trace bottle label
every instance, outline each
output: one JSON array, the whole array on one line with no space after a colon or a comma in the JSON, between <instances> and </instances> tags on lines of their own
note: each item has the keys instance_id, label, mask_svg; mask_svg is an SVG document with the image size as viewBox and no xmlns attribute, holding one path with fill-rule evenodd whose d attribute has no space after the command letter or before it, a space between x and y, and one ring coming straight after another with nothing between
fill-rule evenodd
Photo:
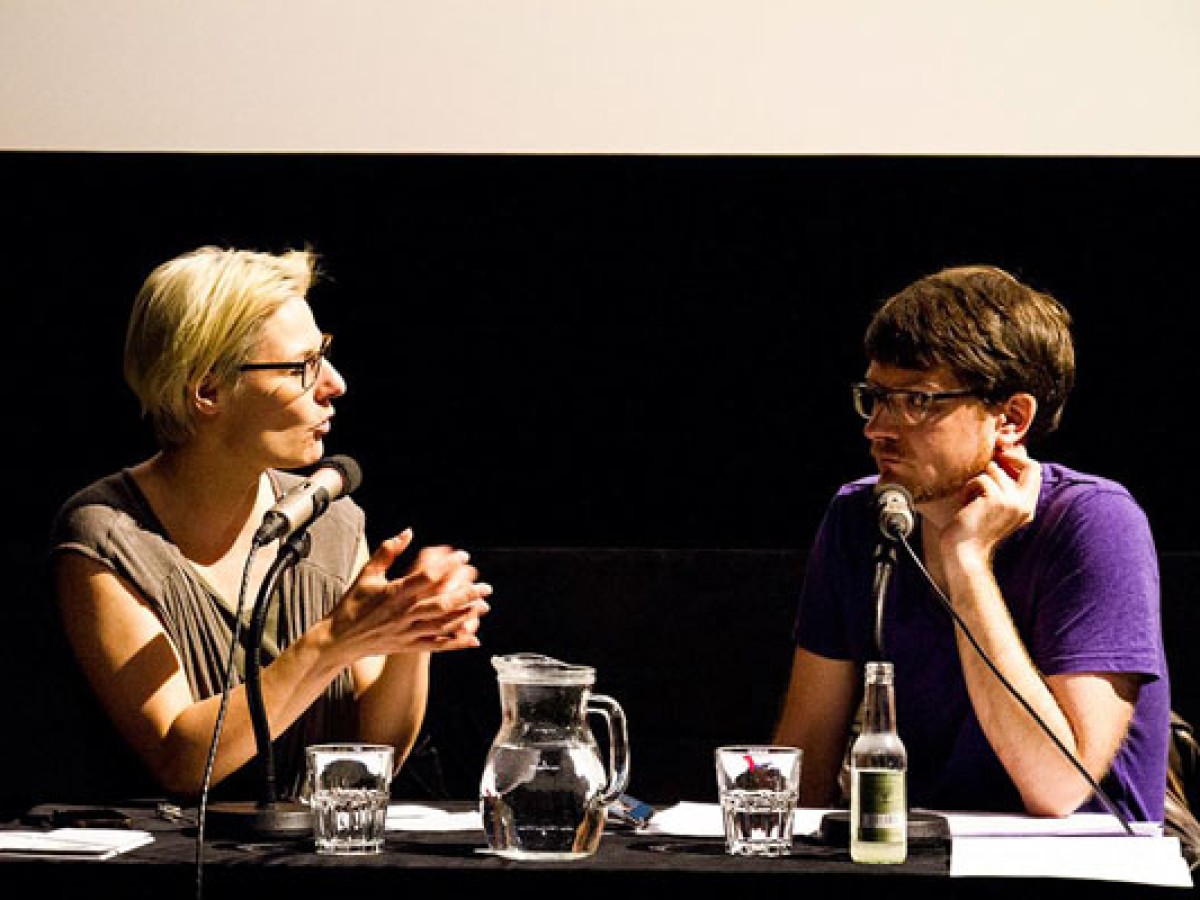
<instances>
[{"instance_id":1,"label":"bottle label","mask_svg":"<svg viewBox=\"0 0 1200 900\"><path fill-rule=\"evenodd\" d=\"M905 774L901 771L858 771L860 812L857 824L859 840L875 842L898 842L906 839L907 817L905 787Z\"/></svg>"}]
</instances>

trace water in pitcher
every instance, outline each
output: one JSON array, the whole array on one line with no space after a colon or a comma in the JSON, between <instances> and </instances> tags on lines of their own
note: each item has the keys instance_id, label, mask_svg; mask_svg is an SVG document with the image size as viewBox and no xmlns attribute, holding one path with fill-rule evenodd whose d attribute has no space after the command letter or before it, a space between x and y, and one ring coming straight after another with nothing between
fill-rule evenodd
<instances>
[{"instance_id":1,"label":"water in pitcher","mask_svg":"<svg viewBox=\"0 0 1200 900\"><path fill-rule=\"evenodd\" d=\"M592 667L573 665L533 652L492 658L498 676L502 722L486 758L478 797L485 832L491 851L507 858L530 860L579 860L595 853L601 840L609 804L623 792L629 773L628 738L624 713L615 698L590 692L596 676ZM588 722L589 715L606 722L607 767Z\"/></svg>"},{"instance_id":2,"label":"water in pitcher","mask_svg":"<svg viewBox=\"0 0 1200 900\"><path fill-rule=\"evenodd\" d=\"M481 807L484 828L493 851L512 858L575 859L595 854L605 825L606 809L602 797L609 778L594 748L571 743L537 745L539 746L500 744L492 749L481 787Z\"/></svg>"}]
</instances>

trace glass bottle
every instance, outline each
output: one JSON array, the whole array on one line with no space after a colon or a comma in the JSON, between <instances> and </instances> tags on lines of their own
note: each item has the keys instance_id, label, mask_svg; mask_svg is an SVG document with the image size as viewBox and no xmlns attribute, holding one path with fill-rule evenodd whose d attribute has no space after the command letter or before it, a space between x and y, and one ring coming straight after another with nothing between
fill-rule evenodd
<instances>
[{"instance_id":1,"label":"glass bottle","mask_svg":"<svg viewBox=\"0 0 1200 900\"><path fill-rule=\"evenodd\" d=\"M863 863L903 863L907 855L906 750L897 732L894 700L893 665L889 662L868 662L865 667L863 716L860 731L851 748L850 770L851 790L850 823L850 853L853 861Z\"/></svg>"}]
</instances>

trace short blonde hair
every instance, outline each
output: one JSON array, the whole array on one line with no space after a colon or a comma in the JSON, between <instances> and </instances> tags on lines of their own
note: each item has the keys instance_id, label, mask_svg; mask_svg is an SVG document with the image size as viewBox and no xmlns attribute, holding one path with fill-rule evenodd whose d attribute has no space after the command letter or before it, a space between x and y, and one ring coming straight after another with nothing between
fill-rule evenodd
<instances>
[{"instance_id":1,"label":"short blonde hair","mask_svg":"<svg viewBox=\"0 0 1200 900\"><path fill-rule=\"evenodd\" d=\"M264 321L288 300L304 297L318 276L316 255L308 248L277 254L204 246L160 265L147 277L135 299L127 327L124 352L124 378L140 402L142 415L150 418L159 444L165 447L186 443L195 433L191 396L204 380L214 379L219 383L232 383L258 342Z\"/></svg>"}]
</instances>

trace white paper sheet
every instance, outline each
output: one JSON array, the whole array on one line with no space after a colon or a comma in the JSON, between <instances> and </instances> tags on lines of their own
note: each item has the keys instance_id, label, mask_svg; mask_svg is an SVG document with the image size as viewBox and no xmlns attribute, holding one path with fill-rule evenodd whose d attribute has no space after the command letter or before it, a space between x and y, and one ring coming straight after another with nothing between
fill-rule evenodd
<instances>
[{"instance_id":1,"label":"white paper sheet","mask_svg":"<svg viewBox=\"0 0 1200 900\"><path fill-rule=\"evenodd\" d=\"M458 812L451 812L417 804L391 803L388 808L385 831L424 831L435 832L482 831L482 817L477 810Z\"/></svg>"},{"instance_id":2,"label":"white paper sheet","mask_svg":"<svg viewBox=\"0 0 1200 900\"><path fill-rule=\"evenodd\" d=\"M101 860L106 859L150 843L154 840L153 835L147 831L124 829L83 828L60 828L50 831L19 830L15 831L0 831L0 854L12 856L56 857Z\"/></svg>"},{"instance_id":3,"label":"white paper sheet","mask_svg":"<svg viewBox=\"0 0 1200 900\"><path fill-rule=\"evenodd\" d=\"M1011 836L1077 836L1090 835L1127 836L1123 826L1116 818L1106 813L1078 813L1062 818L1035 817L1013 814L956 812L943 814L947 820L952 837ZM1162 836L1162 826L1156 823L1134 822L1130 824L1135 834L1147 836Z\"/></svg>"},{"instance_id":4,"label":"white paper sheet","mask_svg":"<svg viewBox=\"0 0 1200 900\"><path fill-rule=\"evenodd\" d=\"M674 805L656 811L643 831L644 834L695 837L716 837L723 836L723 826L720 808L717 804L681 801Z\"/></svg>"},{"instance_id":5,"label":"white paper sheet","mask_svg":"<svg viewBox=\"0 0 1200 900\"><path fill-rule=\"evenodd\" d=\"M955 877L1049 877L1144 883L1162 886L1191 888L1194 882L1175 836L1122 836L1083 835L955 837L952 844L950 876Z\"/></svg>"},{"instance_id":6,"label":"white paper sheet","mask_svg":"<svg viewBox=\"0 0 1200 900\"><path fill-rule=\"evenodd\" d=\"M663 835L695 837L723 837L723 823L719 804L681 801L672 806L656 811L643 833ZM831 810L812 808L800 808L795 811L794 833L798 835L814 834L819 830L822 816Z\"/></svg>"}]
</instances>

